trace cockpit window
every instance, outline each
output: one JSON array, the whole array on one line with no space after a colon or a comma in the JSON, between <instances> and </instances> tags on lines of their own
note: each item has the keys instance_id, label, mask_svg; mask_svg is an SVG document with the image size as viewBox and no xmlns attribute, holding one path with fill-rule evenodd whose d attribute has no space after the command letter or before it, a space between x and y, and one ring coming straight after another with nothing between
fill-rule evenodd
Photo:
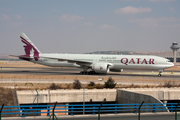
<instances>
[{"instance_id":1,"label":"cockpit window","mask_svg":"<svg viewBox=\"0 0 180 120\"><path fill-rule=\"evenodd\" d=\"M170 60L165 61L168 62L170 62Z\"/></svg>"}]
</instances>

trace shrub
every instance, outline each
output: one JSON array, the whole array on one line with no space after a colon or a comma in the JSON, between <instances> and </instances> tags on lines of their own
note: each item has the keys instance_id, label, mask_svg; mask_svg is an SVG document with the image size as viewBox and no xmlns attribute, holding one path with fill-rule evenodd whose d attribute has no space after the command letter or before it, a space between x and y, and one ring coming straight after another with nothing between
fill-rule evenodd
<instances>
[{"instance_id":1,"label":"shrub","mask_svg":"<svg viewBox=\"0 0 180 120\"><path fill-rule=\"evenodd\" d=\"M32 85L30 86L33 86L33 83L28 83Z\"/></svg>"},{"instance_id":2,"label":"shrub","mask_svg":"<svg viewBox=\"0 0 180 120\"><path fill-rule=\"evenodd\" d=\"M105 86L101 84L97 84L96 83L95 88L99 89L103 89L104 87Z\"/></svg>"},{"instance_id":3,"label":"shrub","mask_svg":"<svg viewBox=\"0 0 180 120\"><path fill-rule=\"evenodd\" d=\"M62 86L58 86L54 83L52 83L49 88L50 90L54 90L62 88L60 87Z\"/></svg>"},{"instance_id":4,"label":"shrub","mask_svg":"<svg viewBox=\"0 0 180 120\"><path fill-rule=\"evenodd\" d=\"M129 86L124 87L127 88L141 88L143 86L138 85L134 85L133 83Z\"/></svg>"},{"instance_id":5,"label":"shrub","mask_svg":"<svg viewBox=\"0 0 180 120\"><path fill-rule=\"evenodd\" d=\"M170 82L172 81L167 81L169 82L165 82L163 86L166 87L171 88L169 87L173 87L172 83Z\"/></svg>"},{"instance_id":6,"label":"shrub","mask_svg":"<svg viewBox=\"0 0 180 120\"><path fill-rule=\"evenodd\" d=\"M95 83L91 81L88 85L89 86L95 86Z\"/></svg>"},{"instance_id":7,"label":"shrub","mask_svg":"<svg viewBox=\"0 0 180 120\"><path fill-rule=\"evenodd\" d=\"M94 89L94 87L92 86L88 86L88 89Z\"/></svg>"},{"instance_id":8,"label":"shrub","mask_svg":"<svg viewBox=\"0 0 180 120\"><path fill-rule=\"evenodd\" d=\"M109 77L107 81L106 83L105 81L104 87L107 88L114 88L116 85L115 81L110 77Z\"/></svg>"},{"instance_id":9,"label":"shrub","mask_svg":"<svg viewBox=\"0 0 180 120\"><path fill-rule=\"evenodd\" d=\"M73 88L76 89L80 89L81 87L81 82L77 79L75 79L73 83Z\"/></svg>"},{"instance_id":10,"label":"shrub","mask_svg":"<svg viewBox=\"0 0 180 120\"><path fill-rule=\"evenodd\" d=\"M67 84L67 88L66 86L67 89L72 89L71 84Z\"/></svg>"}]
</instances>

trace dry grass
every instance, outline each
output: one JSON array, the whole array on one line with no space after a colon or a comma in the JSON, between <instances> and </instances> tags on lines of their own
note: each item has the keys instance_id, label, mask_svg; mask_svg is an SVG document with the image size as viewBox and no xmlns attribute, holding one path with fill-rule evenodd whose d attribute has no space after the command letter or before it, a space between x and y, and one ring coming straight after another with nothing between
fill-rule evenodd
<instances>
[{"instance_id":1,"label":"dry grass","mask_svg":"<svg viewBox=\"0 0 180 120\"><path fill-rule=\"evenodd\" d=\"M27 83L29 80L36 79L37 81L38 82L42 84L43 79L44 80L48 80L52 83L54 81L60 80L61 81L72 80L77 79L81 81L87 81L87 79L90 80L98 80L99 78L99 76L88 76L72 75L32 75L16 74L0 74L0 79L4 79L11 80L17 79L22 80L20 79L26 80ZM164 79L154 77L156 78L135 77L128 78L123 77L119 77L117 78L113 77L113 78L115 81L131 83L150 83L154 84L155 83L160 84L158 83L163 83L167 82L167 79L166 78ZM104 80L102 81L107 81L108 79L108 77L106 76L102 76L104 77L100 77ZM179 80L175 80L175 84L180 84L180 81ZM37 83L32 83L37 86L36 84L39 84ZM13 84L12 86L14 86ZM30 86L29 84L28 86Z\"/></svg>"},{"instance_id":2,"label":"dry grass","mask_svg":"<svg viewBox=\"0 0 180 120\"><path fill-rule=\"evenodd\" d=\"M166 82L162 83L164 84L156 85L147 85L149 84L143 85L135 85L133 84L129 85L125 85L117 84L115 88L163 88L161 87L165 88L178 87L180 87L180 84L176 84L170 81Z\"/></svg>"},{"instance_id":3,"label":"dry grass","mask_svg":"<svg viewBox=\"0 0 180 120\"><path fill-rule=\"evenodd\" d=\"M0 87L0 104L1 106L4 102L5 106L9 106L14 105L13 97L11 89L5 88Z\"/></svg>"},{"instance_id":4,"label":"dry grass","mask_svg":"<svg viewBox=\"0 0 180 120\"><path fill-rule=\"evenodd\" d=\"M45 90L49 89L53 90L60 89L74 89L72 83L19 83L15 84L15 87L14 84L10 83L2 83L3 88L4 87L8 87L15 88L18 90ZM158 88L163 87L167 88L174 87L180 87L180 84L176 84L171 81L167 81L169 82L164 82L163 84L157 85L147 85L149 84L142 85L130 84L132 85L120 84L116 84L115 89L124 88ZM86 84L86 89L101 89L105 88L104 85L105 84L98 84L100 83L96 84L92 87L90 87L87 85ZM82 84L81 89L84 88L85 84Z\"/></svg>"},{"instance_id":5,"label":"dry grass","mask_svg":"<svg viewBox=\"0 0 180 120\"><path fill-rule=\"evenodd\" d=\"M13 94L12 93L11 89L7 88L4 88L0 87L0 105L4 104L4 106L14 106ZM19 115L2 115L2 117L8 117L17 116ZM7 109L9 108L5 108L3 109ZM18 108L14 108L12 109L16 109ZM9 111L8 113L10 113ZM6 112L7 114L7 111Z\"/></svg>"}]
</instances>

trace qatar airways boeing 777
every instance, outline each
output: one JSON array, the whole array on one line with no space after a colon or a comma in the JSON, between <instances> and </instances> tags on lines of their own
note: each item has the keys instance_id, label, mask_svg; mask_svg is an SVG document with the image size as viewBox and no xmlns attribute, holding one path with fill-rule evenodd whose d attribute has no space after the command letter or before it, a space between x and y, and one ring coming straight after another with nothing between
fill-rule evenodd
<instances>
[{"instance_id":1,"label":"qatar airways boeing 777","mask_svg":"<svg viewBox=\"0 0 180 120\"><path fill-rule=\"evenodd\" d=\"M103 73L105 74L109 72L109 71L114 72L120 72L124 69L152 70L152 71L156 70L159 71L158 77L159 76L161 76L161 73L164 69L169 68L174 66L174 64L167 59L161 57L148 55L107 55L83 54L47 54L41 53L38 49L27 36L23 33L21 33L20 36L21 40L24 45L23 48L24 46L25 55L11 55L14 56L19 57L20 59L35 63L53 67L76 67L81 68L84 70L79 73L84 74L88 74Z\"/></svg>"}]
</instances>

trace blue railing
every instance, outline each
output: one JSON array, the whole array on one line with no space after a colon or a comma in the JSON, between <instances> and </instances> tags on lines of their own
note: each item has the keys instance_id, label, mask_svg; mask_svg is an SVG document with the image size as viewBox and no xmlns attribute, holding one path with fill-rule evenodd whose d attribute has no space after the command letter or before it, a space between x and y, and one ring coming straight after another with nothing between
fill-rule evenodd
<instances>
[{"instance_id":1,"label":"blue railing","mask_svg":"<svg viewBox=\"0 0 180 120\"><path fill-rule=\"evenodd\" d=\"M2 111L2 115L14 114L18 114L22 116L23 117L25 117L25 115L32 114L40 114L45 113L49 117L52 112L54 105L27 105L25 106L4 106L3 110ZM98 111L100 104L87 104L83 107L82 103L81 105L56 105L56 107L54 113L58 113L72 115L79 114L83 114L83 112L85 112L85 114L94 114L92 115L98 114ZM100 113L113 113L115 114L124 112L133 113L137 113L140 104L103 104L100 110ZM179 104L175 103L144 103L142 107L141 108L141 112L154 112L152 113L161 112L169 112L167 111L173 112L175 111L175 107ZM178 112L180 110L180 106L178 106L177 108ZM84 108L84 111L83 110Z\"/></svg>"}]
</instances>

